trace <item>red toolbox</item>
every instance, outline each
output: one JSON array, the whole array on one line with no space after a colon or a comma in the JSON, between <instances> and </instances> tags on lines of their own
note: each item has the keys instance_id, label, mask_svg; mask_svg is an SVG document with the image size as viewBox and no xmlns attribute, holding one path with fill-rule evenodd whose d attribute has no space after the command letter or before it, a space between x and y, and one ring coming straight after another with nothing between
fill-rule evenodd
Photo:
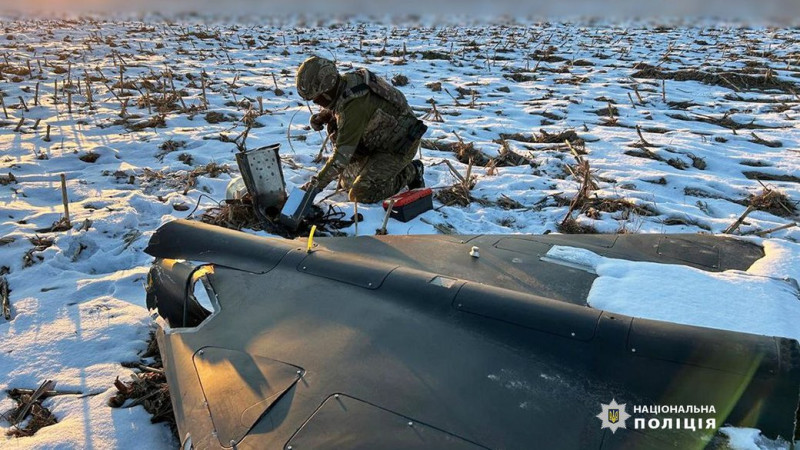
<instances>
[{"instance_id":1,"label":"red toolbox","mask_svg":"<svg viewBox=\"0 0 800 450\"><path fill-rule=\"evenodd\" d=\"M403 222L408 222L420 214L433 208L432 197L432 190L429 188L419 188L398 194L383 201L383 209L387 210L391 201L394 200L390 217Z\"/></svg>"}]
</instances>

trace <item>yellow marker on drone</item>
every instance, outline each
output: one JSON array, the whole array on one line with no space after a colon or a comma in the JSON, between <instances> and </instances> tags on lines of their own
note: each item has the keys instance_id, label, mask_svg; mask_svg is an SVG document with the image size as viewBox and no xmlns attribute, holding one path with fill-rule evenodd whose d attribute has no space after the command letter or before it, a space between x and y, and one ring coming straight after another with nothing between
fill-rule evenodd
<instances>
[{"instance_id":1,"label":"yellow marker on drone","mask_svg":"<svg viewBox=\"0 0 800 450\"><path fill-rule=\"evenodd\" d=\"M312 225L308 238L307 245L307 253L311 253L313 245L314 234L316 230L316 225Z\"/></svg>"}]
</instances>

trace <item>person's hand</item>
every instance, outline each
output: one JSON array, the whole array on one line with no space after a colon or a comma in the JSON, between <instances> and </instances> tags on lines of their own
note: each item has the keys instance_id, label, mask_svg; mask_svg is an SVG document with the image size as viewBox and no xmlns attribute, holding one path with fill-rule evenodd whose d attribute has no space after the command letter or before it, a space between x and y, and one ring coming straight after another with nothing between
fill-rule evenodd
<instances>
[{"instance_id":1,"label":"person's hand","mask_svg":"<svg viewBox=\"0 0 800 450\"><path fill-rule=\"evenodd\" d=\"M316 177L312 177L311 180L310 180L301 186L300 189L306 192L308 192L310 189L315 188L319 185L318 181Z\"/></svg>"},{"instance_id":2,"label":"person's hand","mask_svg":"<svg viewBox=\"0 0 800 450\"><path fill-rule=\"evenodd\" d=\"M327 123L328 124L333 118L333 114L329 109L324 109L320 112L312 115L309 122L312 128L316 131L321 131Z\"/></svg>"}]
</instances>

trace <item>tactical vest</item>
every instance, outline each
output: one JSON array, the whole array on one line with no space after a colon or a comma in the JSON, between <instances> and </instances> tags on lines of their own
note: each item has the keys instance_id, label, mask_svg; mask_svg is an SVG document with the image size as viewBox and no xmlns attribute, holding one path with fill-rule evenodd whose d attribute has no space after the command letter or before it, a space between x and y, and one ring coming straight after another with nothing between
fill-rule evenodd
<instances>
[{"instance_id":1,"label":"tactical vest","mask_svg":"<svg viewBox=\"0 0 800 450\"><path fill-rule=\"evenodd\" d=\"M424 134L427 128L421 120L417 119L407 102L405 96L395 87L366 69L362 68L345 75L346 84L340 98L341 106L353 99L367 95L371 93L384 100L383 104L377 109L366 125L360 144L373 151L403 152Z\"/></svg>"}]
</instances>

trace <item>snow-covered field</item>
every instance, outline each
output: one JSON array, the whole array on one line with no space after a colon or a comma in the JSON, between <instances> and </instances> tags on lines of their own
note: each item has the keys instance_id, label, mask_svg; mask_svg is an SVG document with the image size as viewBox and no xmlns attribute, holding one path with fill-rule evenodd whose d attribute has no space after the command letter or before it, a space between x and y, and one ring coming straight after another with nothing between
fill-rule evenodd
<instances>
[{"instance_id":1,"label":"snow-covered field","mask_svg":"<svg viewBox=\"0 0 800 450\"><path fill-rule=\"evenodd\" d=\"M151 258L142 251L154 230L164 222L216 207L236 170L233 139L244 129L243 117L256 122L246 141L248 149L279 142L288 189L301 185L322 166L313 161L325 137L306 125L315 106L304 103L294 92L294 70L311 53L337 59L342 70L363 65L396 83L430 127L421 152L428 184L440 192L458 182L445 160L464 176L470 154L475 182L468 205L436 203L437 209L407 223L390 221L388 233L556 233L582 183L578 157L588 164L595 188L575 210L571 231L587 227L602 233L722 233L744 212L752 197L770 192L735 233L751 234L799 221L794 205L800 198L800 35L792 28L754 28L707 23L660 26L643 23L550 23L443 25L427 18L424 25L383 24L355 19L339 22L291 19L278 24L253 26L180 20L2 20L0 84L4 108L0 113L0 273L9 283L12 321L0 321L0 389L35 388L44 379L56 379L59 389L78 390L86 396L59 396L44 401L60 422L24 439L0 437L2 448L170 448L176 445L166 425L152 425L142 408L112 409L106 406L116 376L126 380L131 372L119 362L134 361L145 347L152 321L144 307L144 283ZM797 276L799 228L774 231L767 242L769 261L744 274L724 274L706 281L709 297L758 276ZM598 289L609 290L608 282L634 284L658 271L597 261ZM372 234L384 216L380 205L359 205L359 232ZM65 173L72 227L65 232L37 232L63 217L60 178ZM746 330L781 335L800 319L796 304L769 313L781 316L787 324ZM352 215L346 195L329 190L318 197ZM658 306L638 313L655 315L687 306L670 306L669 292L661 289ZM797 300L797 284L781 284L780 301ZM731 431L734 441L755 445L757 434ZM771 278L754 288L769 299ZM2 396L0 413L13 408L14 402ZM664 313L665 320L693 320Z\"/></svg>"}]
</instances>

